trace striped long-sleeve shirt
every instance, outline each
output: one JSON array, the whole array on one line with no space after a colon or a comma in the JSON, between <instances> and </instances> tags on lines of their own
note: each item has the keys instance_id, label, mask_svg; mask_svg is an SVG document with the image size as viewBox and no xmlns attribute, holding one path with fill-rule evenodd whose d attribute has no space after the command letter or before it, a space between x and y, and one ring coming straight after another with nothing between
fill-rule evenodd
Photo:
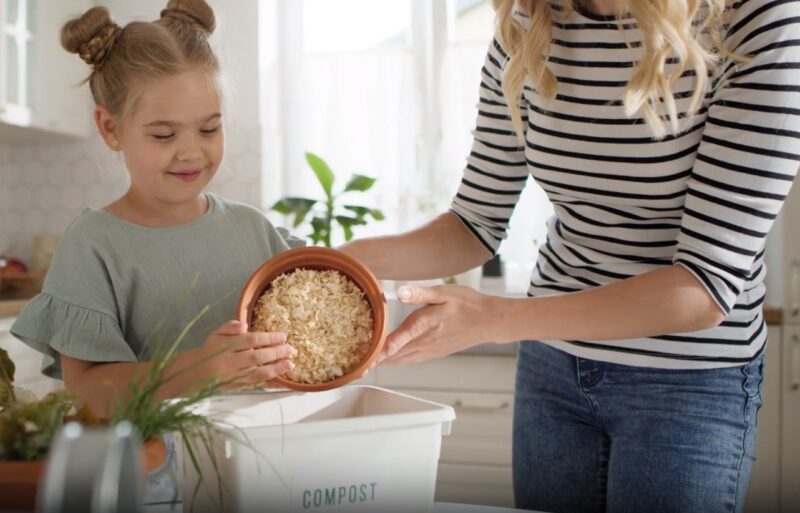
<instances>
[{"instance_id":1,"label":"striped long-sleeve shirt","mask_svg":"<svg viewBox=\"0 0 800 513\"><path fill-rule=\"evenodd\" d=\"M502 68L507 56L498 38L491 43L483 69L474 141L464 174L451 208L490 252L495 253L506 233L511 214L529 174L546 193L555 209L530 280L528 296L541 296L585 290L672 265L683 265L707 289L727 318L718 326L700 331L624 340L551 340L543 341L577 356L624 364L666 368L701 368L731 366L749 361L763 349L767 335L762 310L765 294L764 240L791 186L800 160L800 0L742 0L732 5L723 44L746 61L726 57L711 73L709 91L699 111L678 134L657 141L640 115L626 116L621 97L641 52L641 35L634 18L620 19L578 11L554 22L549 66L558 79L556 99L541 98L528 79L519 100L525 131L524 144L515 136L502 86ZM690 69L674 82L673 90L679 113L688 111L695 75ZM528 20L517 12L517 20L525 26Z\"/></svg>"}]
</instances>

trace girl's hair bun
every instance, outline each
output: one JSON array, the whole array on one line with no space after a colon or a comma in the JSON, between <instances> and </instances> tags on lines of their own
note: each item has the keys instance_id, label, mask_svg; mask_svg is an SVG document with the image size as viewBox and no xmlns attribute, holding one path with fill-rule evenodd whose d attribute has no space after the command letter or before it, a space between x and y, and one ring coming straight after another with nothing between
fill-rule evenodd
<instances>
[{"instance_id":1,"label":"girl's hair bun","mask_svg":"<svg viewBox=\"0 0 800 513\"><path fill-rule=\"evenodd\" d=\"M66 22L61 31L61 45L69 52L78 54L86 63L96 68L100 67L105 61L111 49L122 31L121 27L112 21L109 12L105 7L98 6L90 9L81 16Z\"/></svg>"},{"instance_id":2,"label":"girl's hair bun","mask_svg":"<svg viewBox=\"0 0 800 513\"><path fill-rule=\"evenodd\" d=\"M170 0L165 8L161 13L162 19L179 22L200 30L207 35L213 34L216 24L215 17L212 8L203 0Z\"/></svg>"}]
</instances>

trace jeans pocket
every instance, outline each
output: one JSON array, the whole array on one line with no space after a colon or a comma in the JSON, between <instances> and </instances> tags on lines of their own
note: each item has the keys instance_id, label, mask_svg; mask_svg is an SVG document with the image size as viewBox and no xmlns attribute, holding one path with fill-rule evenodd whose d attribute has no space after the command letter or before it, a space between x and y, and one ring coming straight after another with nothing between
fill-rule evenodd
<instances>
[{"instance_id":1,"label":"jeans pocket","mask_svg":"<svg viewBox=\"0 0 800 513\"><path fill-rule=\"evenodd\" d=\"M744 378L743 385L743 389L750 400L760 395L764 376L763 372L765 357L765 349L760 355L750 362L740 368Z\"/></svg>"}]
</instances>

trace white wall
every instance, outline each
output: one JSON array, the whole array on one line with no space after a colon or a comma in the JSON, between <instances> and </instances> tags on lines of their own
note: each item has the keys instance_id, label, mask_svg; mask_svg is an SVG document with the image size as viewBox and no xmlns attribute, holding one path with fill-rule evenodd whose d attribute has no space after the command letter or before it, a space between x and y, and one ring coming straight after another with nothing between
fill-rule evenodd
<instances>
[{"instance_id":1,"label":"white wall","mask_svg":"<svg viewBox=\"0 0 800 513\"><path fill-rule=\"evenodd\" d=\"M45 233L60 234L74 217L86 206L101 207L116 198L126 190L128 179L120 158L103 146L98 136L94 135L90 139L11 146L0 141L0 253L29 259L32 237ZM258 93L258 0L209 0L217 16L217 29L211 39L219 57L226 86L225 120L226 140L226 156L211 189L231 199L259 205L261 201L261 138ZM99 3L108 7L115 21L121 25L130 21L156 19L167 0L140 0L136 2L125 0L107 0Z\"/></svg>"}]
</instances>

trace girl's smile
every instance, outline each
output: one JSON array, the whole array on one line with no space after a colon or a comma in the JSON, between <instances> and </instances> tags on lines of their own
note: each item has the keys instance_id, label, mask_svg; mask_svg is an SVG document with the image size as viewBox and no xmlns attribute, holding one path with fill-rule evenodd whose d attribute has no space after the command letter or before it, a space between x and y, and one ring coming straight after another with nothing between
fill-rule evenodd
<instances>
[{"instance_id":1,"label":"girl's smile","mask_svg":"<svg viewBox=\"0 0 800 513\"><path fill-rule=\"evenodd\" d=\"M185 182L192 182L196 180L200 177L202 170L197 169L195 170L187 170L181 171L167 172L167 174Z\"/></svg>"}]
</instances>

